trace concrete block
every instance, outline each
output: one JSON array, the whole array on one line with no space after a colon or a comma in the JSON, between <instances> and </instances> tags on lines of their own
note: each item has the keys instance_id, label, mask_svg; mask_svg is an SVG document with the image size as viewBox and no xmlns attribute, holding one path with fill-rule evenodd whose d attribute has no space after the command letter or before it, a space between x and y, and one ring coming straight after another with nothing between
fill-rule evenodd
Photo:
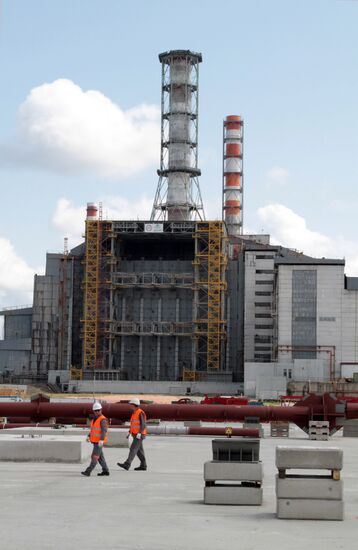
<instances>
[{"instance_id":1,"label":"concrete block","mask_svg":"<svg viewBox=\"0 0 358 550\"><path fill-rule=\"evenodd\" d=\"M309 438L310 440L323 441L328 441L329 439L329 434L312 433L314 434L309 433Z\"/></svg>"},{"instance_id":2,"label":"concrete block","mask_svg":"<svg viewBox=\"0 0 358 550\"><path fill-rule=\"evenodd\" d=\"M223 485L223 486L204 487L204 504L230 505L262 505L262 500L263 492L262 488Z\"/></svg>"},{"instance_id":3,"label":"concrete block","mask_svg":"<svg viewBox=\"0 0 358 550\"><path fill-rule=\"evenodd\" d=\"M263 468L261 462L250 463L236 462L221 462L209 461L204 464L204 479L207 481L226 480L239 481L263 481Z\"/></svg>"},{"instance_id":4,"label":"concrete block","mask_svg":"<svg viewBox=\"0 0 358 550\"><path fill-rule=\"evenodd\" d=\"M309 428L314 428L312 427L319 428L324 428L329 429L329 422L327 421L320 421L312 420L314 421L309 421Z\"/></svg>"},{"instance_id":5,"label":"concrete block","mask_svg":"<svg viewBox=\"0 0 358 550\"><path fill-rule=\"evenodd\" d=\"M344 426L343 431L343 437L358 437L358 429L354 427L346 426Z\"/></svg>"},{"instance_id":6,"label":"concrete block","mask_svg":"<svg viewBox=\"0 0 358 550\"><path fill-rule=\"evenodd\" d=\"M85 441L89 431L89 427L83 428L75 427L57 428L59 429L45 427L43 428L39 427L33 427L16 428L10 429L5 432L0 432L0 440L4 433L6 434L29 435L37 435L64 436L81 438ZM122 447L129 448L129 440L127 437L128 429L123 430L117 429L110 429L108 437L108 442L105 447Z\"/></svg>"},{"instance_id":7,"label":"concrete block","mask_svg":"<svg viewBox=\"0 0 358 550\"><path fill-rule=\"evenodd\" d=\"M216 439L212 440L213 458L216 461L222 461L226 462L230 461L239 462L255 462L259 461L260 439L241 438L243 439L235 438L229 439Z\"/></svg>"},{"instance_id":8,"label":"concrete block","mask_svg":"<svg viewBox=\"0 0 358 550\"><path fill-rule=\"evenodd\" d=\"M342 521L344 518L344 504L341 500L297 499L277 499L277 517L280 519L301 519L324 520L337 520Z\"/></svg>"},{"instance_id":9,"label":"concrete block","mask_svg":"<svg viewBox=\"0 0 358 550\"><path fill-rule=\"evenodd\" d=\"M313 499L342 500L343 496L343 480L338 480L336 481L329 477L311 476L291 476L281 479L276 474L276 492L277 498L298 499Z\"/></svg>"},{"instance_id":10,"label":"concrete block","mask_svg":"<svg viewBox=\"0 0 358 550\"><path fill-rule=\"evenodd\" d=\"M280 469L334 469L341 470L343 466L343 451L334 447L288 447L278 446L276 449L276 467Z\"/></svg>"},{"instance_id":11,"label":"concrete block","mask_svg":"<svg viewBox=\"0 0 358 550\"><path fill-rule=\"evenodd\" d=\"M82 439L74 438L69 438L62 436L36 436L38 437L8 435L0 437L0 461L30 462L75 463L81 463L89 459L93 447L87 443Z\"/></svg>"}]
</instances>

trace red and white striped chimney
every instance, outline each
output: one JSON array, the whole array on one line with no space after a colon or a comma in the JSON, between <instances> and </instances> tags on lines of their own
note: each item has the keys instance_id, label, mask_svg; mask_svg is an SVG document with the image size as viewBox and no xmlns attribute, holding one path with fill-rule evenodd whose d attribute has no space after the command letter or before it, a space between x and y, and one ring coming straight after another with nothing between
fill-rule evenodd
<instances>
[{"instance_id":1,"label":"red and white striped chimney","mask_svg":"<svg viewBox=\"0 0 358 550\"><path fill-rule=\"evenodd\" d=\"M240 116L232 115L226 117L223 123L223 218L226 223L228 235L234 236L238 236L242 234L243 218L243 162L242 158L243 148L243 122Z\"/></svg>"},{"instance_id":2,"label":"red and white striped chimney","mask_svg":"<svg viewBox=\"0 0 358 550\"><path fill-rule=\"evenodd\" d=\"M94 203L87 203L87 214L86 219L91 220L96 220L97 218L98 209L96 204Z\"/></svg>"}]
</instances>

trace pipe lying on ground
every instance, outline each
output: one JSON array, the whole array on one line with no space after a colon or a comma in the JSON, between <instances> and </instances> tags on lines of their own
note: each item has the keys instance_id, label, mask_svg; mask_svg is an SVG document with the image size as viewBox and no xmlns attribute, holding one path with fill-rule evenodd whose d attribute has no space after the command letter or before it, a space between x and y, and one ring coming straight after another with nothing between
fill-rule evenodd
<instances>
[{"instance_id":1,"label":"pipe lying on ground","mask_svg":"<svg viewBox=\"0 0 358 550\"><path fill-rule=\"evenodd\" d=\"M146 414L148 419L160 419L166 421L202 420L208 422L244 421L246 417L257 417L260 422L287 421L294 423L307 432L310 419L329 421L330 433L333 433L342 426L342 420L358 418L358 404L341 401L326 393L322 395L310 394L292 407L268 406L202 405L179 405L175 404L167 405L140 405ZM85 418L89 417L92 412L92 405L88 403L53 403L39 399L31 402L12 403L0 403L0 416L8 418L18 417L29 418L34 422L53 418L57 420ZM132 405L120 403L112 404L103 403L103 414L108 418L122 421L129 420L133 410Z\"/></svg>"}]
</instances>

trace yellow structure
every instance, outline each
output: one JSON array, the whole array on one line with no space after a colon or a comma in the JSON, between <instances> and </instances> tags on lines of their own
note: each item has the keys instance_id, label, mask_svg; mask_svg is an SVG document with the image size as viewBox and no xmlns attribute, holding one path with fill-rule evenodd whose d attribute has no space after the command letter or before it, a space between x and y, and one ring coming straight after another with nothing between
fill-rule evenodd
<instances>
[{"instance_id":1,"label":"yellow structure","mask_svg":"<svg viewBox=\"0 0 358 550\"><path fill-rule=\"evenodd\" d=\"M225 230L224 222L220 221L197 222L195 236L195 258L194 262L195 272L194 295L195 312L194 327L194 335L196 339L196 352L197 358L196 365L205 366L207 371L218 371L220 368L222 352L222 345L226 337L226 323L224 319L224 300L226 289L225 273L227 265Z\"/></svg>"},{"instance_id":2,"label":"yellow structure","mask_svg":"<svg viewBox=\"0 0 358 550\"><path fill-rule=\"evenodd\" d=\"M97 356L98 333L99 317L99 296L100 274L100 221L86 219L86 241L85 264L84 291L84 308L83 331L83 342L84 358L83 363L85 368L96 368Z\"/></svg>"}]
</instances>

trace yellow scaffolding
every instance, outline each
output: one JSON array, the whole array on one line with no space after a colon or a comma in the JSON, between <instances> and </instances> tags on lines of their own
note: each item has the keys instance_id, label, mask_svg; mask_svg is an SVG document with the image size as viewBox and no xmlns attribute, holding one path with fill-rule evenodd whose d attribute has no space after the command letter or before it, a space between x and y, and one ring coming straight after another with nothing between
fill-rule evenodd
<instances>
[{"instance_id":1,"label":"yellow scaffolding","mask_svg":"<svg viewBox=\"0 0 358 550\"><path fill-rule=\"evenodd\" d=\"M195 269L195 322L196 353L197 357L196 364L205 363L206 371L216 371L221 368L222 344L226 337L226 323L224 319L224 298L226 290L225 272L227 265L226 245L224 223L220 221L209 221L207 222L197 222L195 236L196 240L194 265Z\"/></svg>"},{"instance_id":2,"label":"yellow scaffolding","mask_svg":"<svg viewBox=\"0 0 358 550\"><path fill-rule=\"evenodd\" d=\"M100 220L86 220L86 241L85 264L84 289L84 317L83 322L84 368L96 368L97 360L98 328L99 322L98 308L99 310L99 294L100 272Z\"/></svg>"}]
</instances>

